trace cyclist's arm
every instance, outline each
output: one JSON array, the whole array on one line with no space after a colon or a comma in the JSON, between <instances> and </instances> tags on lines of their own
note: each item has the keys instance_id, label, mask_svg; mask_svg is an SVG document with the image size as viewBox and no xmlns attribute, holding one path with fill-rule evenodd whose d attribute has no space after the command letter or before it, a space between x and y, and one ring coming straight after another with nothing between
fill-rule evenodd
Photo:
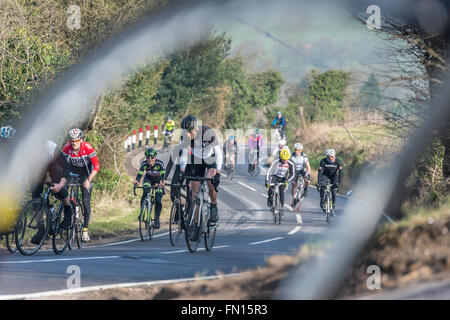
<instances>
[{"instance_id":1,"label":"cyclist's arm","mask_svg":"<svg viewBox=\"0 0 450 320\"><path fill-rule=\"evenodd\" d=\"M184 172L187 164L188 159L188 155L187 148L183 148L182 151L182 153L180 159L180 171L183 172Z\"/></svg>"},{"instance_id":2,"label":"cyclist's arm","mask_svg":"<svg viewBox=\"0 0 450 320\"><path fill-rule=\"evenodd\" d=\"M276 117L274 121L273 120L272 125L276 125L277 119L279 118Z\"/></svg>"},{"instance_id":3,"label":"cyclist's arm","mask_svg":"<svg viewBox=\"0 0 450 320\"><path fill-rule=\"evenodd\" d=\"M167 164L164 177L164 180L167 180L172 168L173 164L172 155L170 155L168 164Z\"/></svg>"},{"instance_id":4,"label":"cyclist's arm","mask_svg":"<svg viewBox=\"0 0 450 320\"><path fill-rule=\"evenodd\" d=\"M216 166L216 170L220 172L222 168L223 162L223 157L222 148L221 150L220 145L217 144L217 145L213 147L213 149L215 153Z\"/></svg>"},{"instance_id":5,"label":"cyclist's arm","mask_svg":"<svg viewBox=\"0 0 450 320\"><path fill-rule=\"evenodd\" d=\"M146 164L142 164L140 168L136 177L135 181L139 184L143 174L146 169Z\"/></svg>"},{"instance_id":6,"label":"cyclist's arm","mask_svg":"<svg viewBox=\"0 0 450 320\"><path fill-rule=\"evenodd\" d=\"M343 177L344 174L343 171L342 163L339 159L338 161L339 166L338 171L339 171L338 178L338 184L341 184Z\"/></svg>"},{"instance_id":7,"label":"cyclist's arm","mask_svg":"<svg viewBox=\"0 0 450 320\"><path fill-rule=\"evenodd\" d=\"M265 181L267 184L270 180L270 176L272 176L275 172L277 167L278 167L279 162L276 158L275 162L274 160L266 175Z\"/></svg>"},{"instance_id":8,"label":"cyclist's arm","mask_svg":"<svg viewBox=\"0 0 450 320\"><path fill-rule=\"evenodd\" d=\"M323 175L324 166L324 162L325 161L321 160L318 170L318 181L317 179L318 184L319 184Z\"/></svg>"},{"instance_id":9,"label":"cyclist's arm","mask_svg":"<svg viewBox=\"0 0 450 320\"><path fill-rule=\"evenodd\" d=\"M163 162L159 160L158 159L159 169L159 175L158 180L159 180L158 182L164 181L165 179L166 168L165 167Z\"/></svg>"},{"instance_id":10,"label":"cyclist's arm","mask_svg":"<svg viewBox=\"0 0 450 320\"><path fill-rule=\"evenodd\" d=\"M288 160L289 169L288 172L287 177L287 181L290 182L295 176L295 166L292 161Z\"/></svg>"}]
</instances>

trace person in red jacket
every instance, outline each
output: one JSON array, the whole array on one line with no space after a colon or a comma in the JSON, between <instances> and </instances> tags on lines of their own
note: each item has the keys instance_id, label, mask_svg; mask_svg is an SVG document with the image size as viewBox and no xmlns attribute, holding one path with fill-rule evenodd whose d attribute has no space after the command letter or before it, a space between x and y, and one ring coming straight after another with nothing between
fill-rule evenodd
<instances>
[{"instance_id":1,"label":"person in red jacket","mask_svg":"<svg viewBox=\"0 0 450 320\"><path fill-rule=\"evenodd\" d=\"M69 131L69 137L70 141L66 144L62 150L69 164L70 175L78 175L82 184L81 188L82 194L82 200L85 213L85 217L84 226L82 234L82 241L88 242L90 239L88 232L88 228L91 210L90 204L92 187L91 182L99 171L100 167L99 161L94 148L89 143L84 141L84 135L81 129L75 128Z\"/></svg>"}]
</instances>

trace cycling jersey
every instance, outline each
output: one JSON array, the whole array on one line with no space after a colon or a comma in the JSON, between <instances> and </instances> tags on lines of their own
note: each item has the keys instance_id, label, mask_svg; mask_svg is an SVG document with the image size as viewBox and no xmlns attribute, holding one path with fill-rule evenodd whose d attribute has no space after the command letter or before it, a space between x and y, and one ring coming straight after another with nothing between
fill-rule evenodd
<instances>
[{"instance_id":1,"label":"cycling jersey","mask_svg":"<svg viewBox=\"0 0 450 320\"><path fill-rule=\"evenodd\" d=\"M171 121L166 121L165 124L166 131L170 131L170 132L174 130L175 124L174 120L169 120Z\"/></svg>"},{"instance_id":2,"label":"cycling jersey","mask_svg":"<svg viewBox=\"0 0 450 320\"><path fill-rule=\"evenodd\" d=\"M213 167L218 170L222 170L223 158L223 153L216 136L215 131L207 126L202 126L194 138L195 139L185 141L180 163L181 170L185 170L187 164L200 165L207 165L209 168ZM191 157L187 157L189 153Z\"/></svg>"},{"instance_id":3,"label":"cycling jersey","mask_svg":"<svg viewBox=\"0 0 450 320\"><path fill-rule=\"evenodd\" d=\"M318 171L318 182L322 181L322 177L324 176L328 178L332 181L333 184L337 183L336 182L340 184L342 180L343 176L343 170L341 161L340 161L337 157L334 162L331 162L327 159L329 158L325 158L321 160Z\"/></svg>"},{"instance_id":4,"label":"cycling jersey","mask_svg":"<svg viewBox=\"0 0 450 320\"><path fill-rule=\"evenodd\" d=\"M72 147L70 143L66 144L63 148L62 151L70 165L70 168L72 172L78 173L84 176L89 176L93 170L98 172L100 168L99 161L94 148L87 142L84 141L80 143L80 148L78 154L76 154Z\"/></svg>"},{"instance_id":5,"label":"cycling jersey","mask_svg":"<svg viewBox=\"0 0 450 320\"><path fill-rule=\"evenodd\" d=\"M268 171L266 177L266 183L268 183L269 182L271 177L273 176L281 179L285 181L290 181L294 178L295 174L295 170L294 165L289 159L286 163L284 163L280 160L275 160Z\"/></svg>"},{"instance_id":6,"label":"cycling jersey","mask_svg":"<svg viewBox=\"0 0 450 320\"><path fill-rule=\"evenodd\" d=\"M263 138L262 134L257 134L259 135L251 135L249 138L249 145L250 149L254 149L261 150L263 146Z\"/></svg>"},{"instance_id":7,"label":"cycling jersey","mask_svg":"<svg viewBox=\"0 0 450 320\"><path fill-rule=\"evenodd\" d=\"M238 149L237 142L235 139L234 141L230 143L229 141L230 140L226 141L223 147L223 151L226 155L227 153L229 154L233 153L236 154L238 153Z\"/></svg>"},{"instance_id":8,"label":"cycling jersey","mask_svg":"<svg viewBox=\"0 0 450 320\"><path fill-rule=\"evenodd\" d=\"M283 115L281 118L276 117L274 121L273 119L272 125L279 127L284 127L285 125L285 119Z\"/></svg>"},{"instance_id":9,"label":"cycling jersey","mask_svg":"<svg viewBox=\"0 0 450 320\"><path fill-rule=\"evenodd\" d=\"M293 153L291 158L289 159L294 163L295 167L295 171L301 171L306 168L307 163L308 165L309 160L307 155L303 152L301 152L297 157L296 153Z\"/></svg>"},{"instance_id":10,"label":"cycling jersey","mask_svg":"<svg viewBox=\"0 0 450 320\"><path fill-rule=\"evenodd\" d=\"M165 168L164 163L160 160L156 159L155 163L153 166L149 165L147 160L146 160L142 162L138 173L136 179L139 182L143 174L145 174L144 180L145 182L149 182L154 184L159 182L164 179L165 173Z\"/></svg>"}]
</instances>

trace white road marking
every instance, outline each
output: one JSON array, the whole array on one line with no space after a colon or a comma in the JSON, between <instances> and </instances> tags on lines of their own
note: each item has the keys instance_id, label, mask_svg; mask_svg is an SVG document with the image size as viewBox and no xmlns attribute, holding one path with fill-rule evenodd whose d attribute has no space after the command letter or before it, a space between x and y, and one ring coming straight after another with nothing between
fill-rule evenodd
<instances>
[{"instance_id":1,"label":"white road marking","mask_svg":"<svg viewBox=\"0 0 450 320\"><path fill-rule=\"evenodd\" d=\"M241 230L256 229L262 228L259 226L245 226L247 227L242 227Z\"/></svg>"},{"instance_id":2,"label":"white road marking","mask_svg":"<svg viewBox=\"0 0 450 320\"><path fill-rule=\"evenodd\" d=\"M228 178L229 177L225 174L221 172L220 171L220 175L221 175Z\"/></svg>"},{"instance_id":3,"label":"white road marking","mask_svg":"<svg viewBox=\"0 0 450 320\"><path fill-rule=\"evenodd\" d=\"M110 285L97 286L93 286L81 288L50 291L27 294L4 295L0 295L0 300L20 299L33 298L38 298L48 296L67 294L73 294L94 291L128 287L144 286L145 285L149 286L152 285L166 284L188 282L206 280L222 278L233 277L243 274L241 273L231 273L233 274L219 275L200 277L179 279L167 280L162 280L146 282L122 283Z\"/></svg>"},{"instance_id":4,"label":"white road marking","mask_svg":"<svg viewBox=\"0 0 450 320\"><path fill-rule=\"evenodd\" d=\"M292 235L299 231L301 228L301 226L298 226L294 228L294 229L287 234Z\"/></svg>"},{"instance_id":5,"label":"white road marking","mask_svg":"<svg viewBox=\"0 0 450 320\"><path fill-rule=\"evenodd\" d=\"M50 262L71 261L85 260L106 259L111 259L120 258L120 256L99 256L97 257L92 257L72 258L68 258L52 259L32 260L9 261L6 261L0 262L0 264L18 264L35 263Z\"/></svg>"},{"instance_id":6,"label":"white road marking","mask_svg":"<svg viewBox=\"0 0 450 320\"><path fill-rule=\"evenodd\" d=\"M170 251L160 252L163 254L181 253L185 252L189 252L189 250L178 250L174 251ZM215 246L214 245L213 250L216 249L231 247L228 245L224 245L222 246ZM198 251L207 250L204 248L200 248L198 249L196 250Z\"/></svg>"},{"instance_id":7,"label":"white road marking","mask_svg":"<svg viewBox=\"0 0 450 320\"><path fill-rule=\"evenodd\" d=\"M296 217L297 223L302 224L303 223L302 218L300 214L296 214Z\"/></svg>"},{"instance_id":8,"label":"white road marking","mask_svg":"<svg viewBox=\"0 0 450 320\"><path fill-rule=\"evenodd\" d=\"M284 207L288 208L289 210L293 211L293 208L289 205L285 204Z\"/></svg>"},{"instance_id":9,"label":"white road marking","mask_svg":"<svg viewBox=\"0 0 450 320\"><path fill-rule=\"evenodd\" d=\"M243 186L255 192L257 192L257 190L239 181L238 183Z\"/></svg>"},{"instance_id":10,"label":"white road marking","mask_svg":"<svg viewBox=\"0 0 450 320\"><path fill-rule=\"evenodd\" d=\"M250 243L250 245L255 245L263 243L270 242L278 240L285 239L282 237L278 237L276 238L270 239L262 241Z\"/></svg>"},{"instance_id":11,"label":"white road marking","mask_svg":"<svg viewBox=\"0 0 450 320\"><path fill-rule=\"evenodd\" d=\"M137 241L141 241L141 238L135 238L137 239L133 239L125 241L112 243L102 245L90 246L86 246L86 248L94 248L105 247L117 245L129 243ZM154 235L153 238L155 238L167 235L170 233L169 232L162 234ZM146 237L147 239L149 238L147 237Z\"/></svg>"},{"instance_id":12,"label":"white road marking","mask_svg":"<svg viewBox=\"0 0 450 320\"><path fill-rule=\"evenodd\" d=\"M268 195L264 194L260 194L263 196L267 198L268 198Z\"/></svg>"}]
</instances>

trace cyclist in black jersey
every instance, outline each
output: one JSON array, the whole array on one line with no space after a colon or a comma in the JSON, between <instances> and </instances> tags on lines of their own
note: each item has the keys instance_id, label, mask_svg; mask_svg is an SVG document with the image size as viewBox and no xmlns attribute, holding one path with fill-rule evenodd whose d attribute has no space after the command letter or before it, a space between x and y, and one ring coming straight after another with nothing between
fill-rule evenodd
<instances>
[{"instance_id":1,"label":"cyclist in black jersey","mask_svg":"<svg viewBox=\"0 0 450 320\"><path fill-rule=\"evenodd\" d=\"M331 189L332 193L333 211L333 215L336 201L336 196L337 190L342 181L343 177L343 169L342 162L336 157L336 153L334 149L327 149L325 152L326 158L321 159L318 171L318 191L320 191L320 206L324 211L323 204L323 200L324 186L330 181L333 186Z\"/></svg>"},{"instance_id":2,"label":"cyclist in black jersey","mask_svg":"<svg viewBox=\"0 0 450 320\"><path fill-rule=\"evenodd\" d=\"M218 220L217 197L217 188L220 182L220 172L222 168L223 160L222 148L220 146L216 136L215 131L207 126L198 126L198 120L195 116L189 115L182 120L181 126L183 130L184 140L183 142L184 146L182 153L180 164L180 169L183 175L198 177L202 177L212 178L213 180L207 182L211 201L211 207L210 222L215 224ZM191 181L192 200L196 198L201 183L197 181ZM191 241L196 241L199 235L199 230L198 228L190 235Z\"/></svg>"},{"instance_id":3,"label":"cyclist in black jersey","mask_svg":"<svg viewBox=\"0 0 450 320\"><path fill-rule=\"evenodd\" d=\"M162 198L164 194L165 176L165 168L164 163L156 158L158 152L152 147L145 151L146 160L142 162L138 173L134 182L135 185L139 185L139 184L143 174L144 176L143 186L159 186L155 191L155 229L160 229L160 215L162 208ZM144 191L141 200L141 209L143 205L149 191L150 190L143 189Z\"/></svg>"}]
</instances>

